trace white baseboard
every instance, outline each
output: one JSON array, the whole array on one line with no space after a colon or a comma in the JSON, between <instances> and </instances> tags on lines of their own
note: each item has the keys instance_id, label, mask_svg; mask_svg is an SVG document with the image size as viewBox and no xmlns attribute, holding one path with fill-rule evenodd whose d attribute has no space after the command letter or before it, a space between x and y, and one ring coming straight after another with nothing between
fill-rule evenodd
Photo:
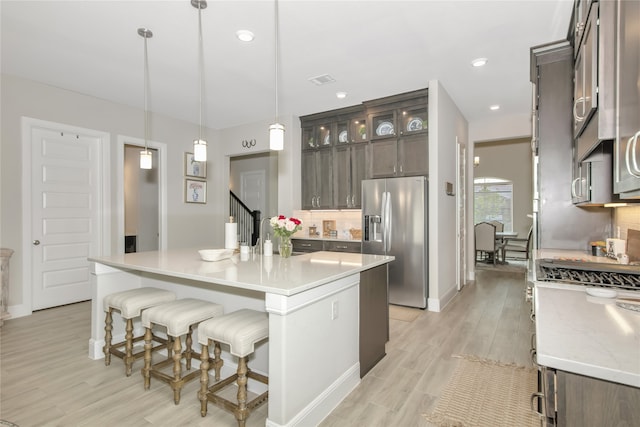
<instances>
[{"instance_id":1,"label":"white baseboard","mask_svg":"<svg viewBox=\"0 0 640 427\"><path fill-rule=\"evenodd\" d=\"M31 307L24 304L17 305L9 306L8 305L7 310L11 317L5 318L5 320L10 320L10 319L23 317L31 315L32 313Z\"/></svg>"},{"instance_id":2,"label":"white baseboard","mask_svg":"<svg viewBox=\"0 0 640 427\"><path fill-rule=\"evenodd\" d=\"M360 382L360 365L359 361L350 368L308 405L289 421L285 424L279 424L267 419L266 423L266 427L283 427L306 426L318 425L333 411L348 394L355 389Z\"/></svg>"}]
</instances>

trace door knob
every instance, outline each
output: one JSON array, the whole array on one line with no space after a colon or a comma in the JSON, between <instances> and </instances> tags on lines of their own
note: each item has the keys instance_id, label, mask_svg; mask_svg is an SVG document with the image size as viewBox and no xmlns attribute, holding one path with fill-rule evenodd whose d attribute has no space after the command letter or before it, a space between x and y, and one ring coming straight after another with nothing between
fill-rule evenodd
<instances>
[{"instance_id":1,"label":"door knob","mask_svg":"<svg viewBox=\"0 0 640 427\"><path fill-rule=\"evenodd\" d=\"M33 243L33 245L38 246L36 245L40 245L40 241L38 240L34 240Z\"/></svg>"}]
</instances>

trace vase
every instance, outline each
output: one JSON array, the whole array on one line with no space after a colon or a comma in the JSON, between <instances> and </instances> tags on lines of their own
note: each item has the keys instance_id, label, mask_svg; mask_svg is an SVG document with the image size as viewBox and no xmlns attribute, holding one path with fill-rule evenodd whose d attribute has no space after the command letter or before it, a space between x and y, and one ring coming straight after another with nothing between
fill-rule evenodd
<instances>
[{"instance_id":1,"label":"vase","mask_svg":"<svg viewBox=\"0 0 640 427\"><path fill-rule=\"evenodd\" d=\"M290 237L286 237L282 236L280 240L279 249L279 253L282 258L288 258L291 256L292 252L292 243Z\"/></svg>"}]
</instances>

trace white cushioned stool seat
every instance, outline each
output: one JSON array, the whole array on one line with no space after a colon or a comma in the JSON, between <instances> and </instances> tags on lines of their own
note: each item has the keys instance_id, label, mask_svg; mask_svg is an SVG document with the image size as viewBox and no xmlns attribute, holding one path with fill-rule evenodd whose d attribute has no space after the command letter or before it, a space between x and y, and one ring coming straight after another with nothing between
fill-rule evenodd
<instances>
[{"instance_id":1,"label":"white cushioned stool seat","mask_svg":"<svg viewBox=\"0 0 640 427\"><path fill-rule=\"evenodd\" d=\"M198 339L201 346L201 386L198 396L201 403L201 416L206 416L208 401L224 409L233 413L237 421L239 427L244 427L247 419L252 410L264 403L268 400L268 390L257 396L250 401L247 401L247 382L249 378L268 385L268 377L252 371L247 365L248 356L254 352L255 344L268 338L269 332L269 322L267 313L246 309L242 309L231 313L202 322L198 328ZM236 373L209 387L209 345L213 342L216 359L220 353L220 343L229 344L231 354L238 357L238 367ZM236 401L231 401L217 393L233 382L237 382L237 396ZM216 369L216 380L219 380L219 373Z\"/></svg>"},{"instance_id":2,"label":"white cushioned stool seat","mask_svg":"<svg viewBox=\"0 0 640 427\"><path fill-rule=\"evenodd\" d=\"M131 375L133 362L144 355L144 351L138 351L134 353L133 348L134 343L143 339L142 335L134 337L133 332L133 319L139 317L144 310L156 305L176 300L175 292L151 287L145 287L113 293L105 296L103 300L103 308L106 313L105 324L105 343L103 350L105 357L105 365L110 365L112 354L123 359L125 366L125 372L127 376ZM112 314L114 310L120 312L121 317L126 320L125 333L125 340L116 344L112 344L113 319ZM160 344L153 347L152 352L166 347L167 340L153 335L152 340ZM124 347L124 352L120 349Z\"/></svg>"},{"instance_id":3,"label":"white cushioned stool seat","mask_svg":"<svg viewBox=\"0 0 640 427\"><path fill-rule=\"evenodd\" d=\"M256 343L268 337L268 314L264 312L260 312L247 309L242 309L201 323L198 328L198 340L201 345L207 345L209 339L230 345L230 353L236 356L241 357L246 356L254 352L254 348Z\"/></svg>"},{"instance_id":4,"label":"white cushioned stool seat","mask_svg":"<svg viewBox=\"0 0 640 427\"><path fill-rule=\"evenodd\" d=\"M192 350L192 336L193 328L201 322L224 314L223 305L192 298L185 298L176 300L147 309L142 314L142 324L145 328L145 352L144 359L145 363L142 372L145 390L149 389L151 376L169 384L174 392L174 404L179 404L181 390L185 384L201 375L201 370L196 370L183 375L181 361L184 357L187 370L191 370ZM152 365L151 343L153 326L165 326L167 333L167 358ZM207 365L219 370L222 365L222 361L218 353L216 359L208 360ZM174 367L171 375L161 370L170 365ZM181 336L185 334L185 352L182 351Z\"/></svg>"},{"instance_id":5,"label":"white cushioned stool seat","mask_svg":"<svg viewBox=\"0 0 640 427\"><path fill-rule=\"evenodd\" d=\"M189 326L223 314L224 310L222 305L192 298L185 298L150 308L142 313L142 324L145 328L149 328L151 323L167 327L167 334L176 337L189 333Z\"/></svg>"},{"instance_id":6,"label":"white cushioned stool seat","mask_svg":"<svg viewBox=\"0 0 640 427\"><path fill-rule=\"evenodd\" d=\"M144 287L142 288L134 289L115 293L107 295L104 299L103 306L105 311L108 311L109 307L119 310L123 318L127 319L141 316L142 310L159 304L176 300L176 296L173 292L156 288Z\"/></svg>"}]
</instances>

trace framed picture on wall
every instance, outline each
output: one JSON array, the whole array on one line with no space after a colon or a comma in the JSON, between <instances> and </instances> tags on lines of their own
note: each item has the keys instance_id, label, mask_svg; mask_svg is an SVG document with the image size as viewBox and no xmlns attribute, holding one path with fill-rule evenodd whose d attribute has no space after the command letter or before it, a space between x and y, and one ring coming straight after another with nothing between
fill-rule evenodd
<instances>
[{"instance_id":1,"label":"framed picture on wall","mask_svg":"<svg viewBox=\"0 0 640 427\"><path fill-rule=\"evenodd\" d=\"M200 178L206 178L206 162L195 161L193 153L185 152L185 176L195 177Z\"/></svg>"},{"instance_id":2,"label":"framed picture on wall","mask_svg":"<svg viewBox=\"0 0 640 427\"><path fill-rule=\"evenodd\" d=\"M199 203L203 204L206 203L207 188L206 187L207 183L205 181L190 179L185 179L185 202L190 203Z\"/></svg>"}]
</instances>

